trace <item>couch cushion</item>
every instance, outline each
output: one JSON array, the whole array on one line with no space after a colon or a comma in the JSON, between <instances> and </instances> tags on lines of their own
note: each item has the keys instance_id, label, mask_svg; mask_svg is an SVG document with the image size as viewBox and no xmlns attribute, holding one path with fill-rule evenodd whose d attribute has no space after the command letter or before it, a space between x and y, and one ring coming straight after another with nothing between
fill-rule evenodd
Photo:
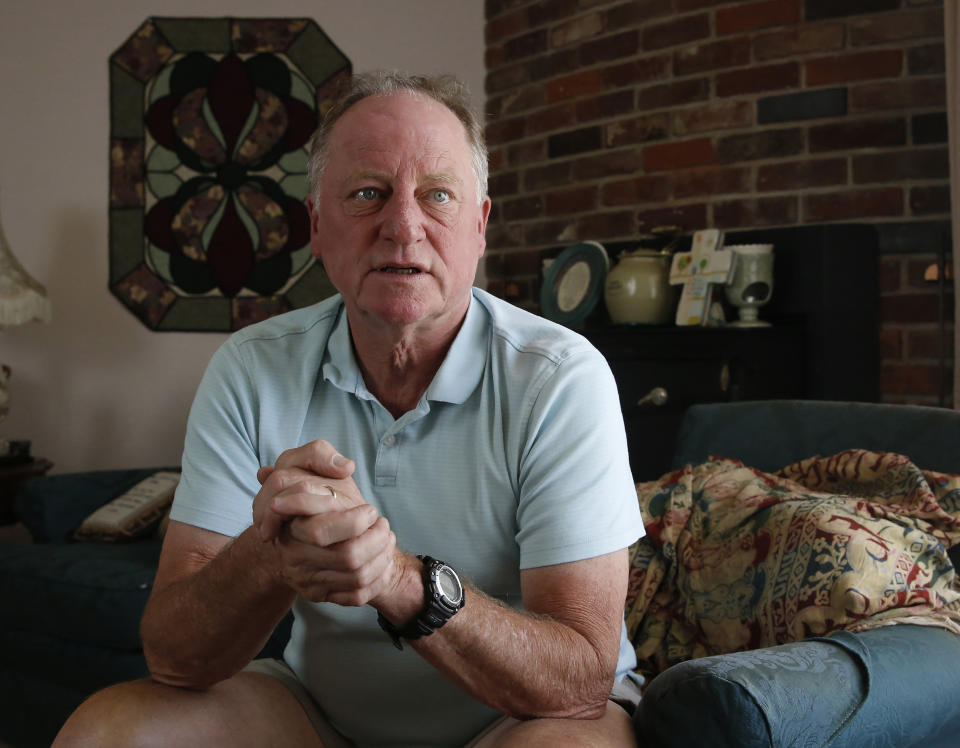
<instances>
[{"instance_id":1,"label":"couch cushion","mask_svg":"<svg viewBox=\"0 0 960 748\"><path fill-rule=\"evenodd\" d=\"M0 627L30 631L59 638L90 643L117 650L135 651L140 649L139 622L152 586L160 550L160 541L144 540L127 544L111 545L82 543L46 545L0 545L0 596L5 610L0 619Z\"/></svg>"},{"instance_id":2,"label":"couch cushion","mask_svg":"<svg viewBox=\"0 0 960 748\"><path fill-rule=\"evenodd\" d=\"M39 477L25 482L17 498L17 509L20 519L28 529L36 542L55 542L65 540L89 514L141 481L159 471L177 468L146 468L144 469L97 471L78 473L71 473Z\"/></svg>"}]
</instances>

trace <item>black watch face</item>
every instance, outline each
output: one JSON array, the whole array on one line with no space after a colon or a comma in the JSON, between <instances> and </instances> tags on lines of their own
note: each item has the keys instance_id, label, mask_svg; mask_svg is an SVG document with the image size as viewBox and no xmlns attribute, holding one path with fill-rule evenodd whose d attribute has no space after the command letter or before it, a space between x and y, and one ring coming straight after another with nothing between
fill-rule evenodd
<instances>
[{"instance_id":1,"label":"black watch face","mask_svg":"<svg viewBox=\"0 0 960 748\"><path fill-rule=\"evenodd\" d=\"M437 570L437 583L440 591L444 597L454 605L459 605L463 596L463 590L460 582L456 574L450 567L444 566L440 566Z\"/></svg>"}]
</instances>

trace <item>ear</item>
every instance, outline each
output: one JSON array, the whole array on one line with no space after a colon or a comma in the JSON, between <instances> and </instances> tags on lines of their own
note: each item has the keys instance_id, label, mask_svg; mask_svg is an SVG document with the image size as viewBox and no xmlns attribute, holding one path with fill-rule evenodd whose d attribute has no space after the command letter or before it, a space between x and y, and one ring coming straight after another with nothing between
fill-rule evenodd
<instances>
[{"instance_id":1,"label":"ear","mask_svg":"<svg viewBox=\"0 0 960 748\"><path fill-rule=\"evenodd\" d=\"M479 245L478 258L483 256L485 251L486 243L485 235L486 227L491 209L492 202L488 195L484 200L480 207L477 227L478 231Z\"/></svg>"},{"instance_id":2,"label":"ear","mask_svg":"<svg viewBox=\"0 0 960 748\"><path fill-rule=\"evenodd\" d=\"M320 242L318 241L319 233L319 212L316 207L313 196L309 193L304 202L308 211L310 226L310 236L311 252L315 258L322 263L322 259L320 251Z\"/></svg>"}]
</instances>

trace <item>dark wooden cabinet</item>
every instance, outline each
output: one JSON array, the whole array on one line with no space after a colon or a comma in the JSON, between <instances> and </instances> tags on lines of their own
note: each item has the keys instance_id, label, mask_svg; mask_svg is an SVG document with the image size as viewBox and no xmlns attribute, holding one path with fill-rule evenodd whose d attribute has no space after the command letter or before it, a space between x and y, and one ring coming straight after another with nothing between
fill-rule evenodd
<instances>
[{"instance_id":1,"label":"dark wooden cabinet","mask_svg":"<svg viewBox=\"0 0 960 748\"><path fill-rule=\"evenodd\" d=\"M805 358L803 326L798 324L753 329L610 326L584 333L607 359L616 378L630 449L631 467L636 480L656 479L669 469L683 412L690 405L696 403L804 397L806 393L804 365ZM663 404L641 401L656 387L664 388L668 396Z\"/></svg>"}]
</instances>

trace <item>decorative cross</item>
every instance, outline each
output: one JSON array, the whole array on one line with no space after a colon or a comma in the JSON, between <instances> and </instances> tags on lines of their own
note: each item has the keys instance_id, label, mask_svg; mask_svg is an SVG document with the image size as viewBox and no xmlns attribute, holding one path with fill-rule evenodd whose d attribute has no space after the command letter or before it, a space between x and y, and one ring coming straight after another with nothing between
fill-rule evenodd
<instances>
[{"instance_id":1,"label":"decorative cross","mask_svg":"<svg viewBox=\"0 0 960 748\"><path fill-rule=\"evenodd\" d=\"M702 325L706 324L709 314L708 310L712 284L724 284L728 281L731 269L733 256L732 251L720 249L723 243L723 233L716 229L697 231L694 235L691 252L677 253L673 258L669 279L670 285L684 284L676 315L677 326Z\"/></svg>"}]
</instances>

